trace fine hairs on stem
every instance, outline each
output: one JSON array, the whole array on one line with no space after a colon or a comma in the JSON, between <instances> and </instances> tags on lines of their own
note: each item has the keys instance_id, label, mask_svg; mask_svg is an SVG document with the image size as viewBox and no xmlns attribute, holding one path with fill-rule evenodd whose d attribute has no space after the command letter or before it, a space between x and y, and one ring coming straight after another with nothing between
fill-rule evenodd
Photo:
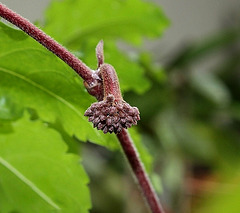
<instances>
[{"instance_id":1,"label":"fine hairs on stem","mask_svg":"<svg viewBox=\"0 0 240 213\"><path fill-rule=\"evenodd\" d=\"M98 69L95 71L92 70L80 60L53 39L31 23L26 19L16 13L0 3L0 16L22 30L66 63L84 80L84 84L89 93L90 94L96 97L99 102L93 104L85 113L93 123L93 125L105 133L110 132L110 133L114 132L118 139L132 169L137 179L146 201L150 208L152 213L164 213L163 209L153 188L142 163L141 162L136 149L126 129L136 124L140 118L138 109L136 107L132 107L123 100L121 94L117 76L113 67L108 64L104 64L103 45L101 40L96 49L98 64ZM102 118L97 119L101 113Z\"/></svg>"}]
</instances>

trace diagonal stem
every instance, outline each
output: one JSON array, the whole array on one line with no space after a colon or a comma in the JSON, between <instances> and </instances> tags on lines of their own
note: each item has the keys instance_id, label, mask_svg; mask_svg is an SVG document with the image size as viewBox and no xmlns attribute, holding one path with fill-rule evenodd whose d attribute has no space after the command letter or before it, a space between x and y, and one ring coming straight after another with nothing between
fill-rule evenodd
<instances>
[{"instance_id":1,"label":"diagonal stem","mask_svg":"<svg viewBox=\"0 0 240 213\"><path fill-rule=\"evenodd\" d=\"M152 212L153 213L164 213L164 211L152 186L147 174L141 161L139 157L138 153L132 140L126 129L123 129L117 136L118 139L126 156L133 171L137 179L143 194Z\"/></svg>"},{"instance_id":2,"label":"diagonal stem","mask_svg":"<svg viewBox=\"0 0 240 213\"><path fill-rule=\"evenodd\" d=\"M19 28L45 47L61 59L66 63L81 76L84 80L85 81L90 84L96 81L96 77L90 68L84 64L81 60L76 57L65 48L49 36L26 19L21 16L8 8L4 5L0 3L0 16Z\"/></svg>"},{"instance_id":3,"label":"diagonal stem","mask_svg":"<svg viewBox=\"0 0 240 213\"><path fill-rule=\"evenodd\" d=\"M86 65L79 59L72 54L66 49L49 36L47 35L41 30L35 26L26 19L16 13L0 3L0 16L19 28L45 47L61 59L66 63L82 77L85 82L89 85L94 85L99 80L99 76L96 74ZM144 196L151 209L152 213L164 213L163 209L160 203L148 177L143 165L140 160L136 149L127 131L128 130L123 129L117 136L118 139L126 156L137 179ZM98 60L100 66L104 59L99 56ZM101 55L102 50L100 46L97 52Z\"/></svg>"}]
</instances>

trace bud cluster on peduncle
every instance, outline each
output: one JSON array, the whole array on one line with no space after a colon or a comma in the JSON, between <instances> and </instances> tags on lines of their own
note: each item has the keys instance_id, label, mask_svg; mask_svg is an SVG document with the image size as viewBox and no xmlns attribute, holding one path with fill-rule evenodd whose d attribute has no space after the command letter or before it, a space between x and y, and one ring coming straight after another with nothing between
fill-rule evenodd
<instances>
[{"instance_id":1,"label":"bud cluster on peduncle","mask_svg":"<svg viewBox=\"0 0 240 213\"><path fill-rule=\"evenodd\" d=\"M110 65L104 63L103 48L103 43L102 41L97 45L96 52L98 63L98 69L97 71L101 80L102 86L100 89L99 85L96 87L89 88L89 85L85 84L88 91L95 93L100 97L99 93L102 93L101 98L97 98L99 102L93 103L86 111L84 115L89 117L89 121L93 123L94 127L95 127L99 130L101 130L105 133L120 133L123 128L129 128L133 125L136 125L138 120L140 120L139 111L137 107L132 107L127 103L123 100L120 89L118 78L115 69ZM96 92L97 88L99 90Z\"/></svg>"},{"instance_id":2,"label":"bud cluster on peduncle","mask_svg":"<svg viewBox=\"0 0 240 213\"><path fill-rule=\"evenodd\" d=\"M120 90L117 75L112 65L104 64L103 45L102 41L98 43L96 50L98 62L98 69L94 72L80 60L42 31L31 23L29 21L0 3L0 17L1 17L18 27L65 62L83 78L85 87L91 95L95 96L99 102L93 103L85 113L85 116L89 116L89 121L93 122L94 126L104 131L104 133L111 132L117 133L117 137L136 177L144 195L153 213L163 213L164 211L153 188L146 172L134 144L125 128L128 128L137 123L140 118L138 109L136 107L132 107L123 100Z\"/></svg>"}]
</instances>

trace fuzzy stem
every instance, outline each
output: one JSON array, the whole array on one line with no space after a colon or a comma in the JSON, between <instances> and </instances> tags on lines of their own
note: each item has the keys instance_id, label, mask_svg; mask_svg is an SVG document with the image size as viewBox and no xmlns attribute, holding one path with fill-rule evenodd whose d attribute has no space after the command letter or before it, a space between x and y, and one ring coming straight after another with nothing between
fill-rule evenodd
<instances>
[{"instance_id":1,"label":"fuzzy stem","mask_svg":"<svg viewBox=\"0 0 240 213\"><path fill-rule=\"evenodd\" d=\"M115 69L109 64L104 64L100 66L100 75L103 81L104 95L104 99L106 99L108 95L113 95L115 99L115 101L119 101L122 100L122 97L120 89L119 82Z\"/></svg>"},{"instance_id":2,"label":"fuzzy stem","mask_svg":"<svg viewBox=\"0 0 240 213\"><path fill-rule=\"evenodd\" d=\"M96 81L96 77L88 66L87 66L80 60L49 36L47 35L41 30L31 23L26 19L21 16L8 8L4 5L0 3L0 16L19 28L45 47L61 59L66 63L74 70L89 84L90 84Z\"/></svg>"},{"instance_id":3,"label":"fuzzy stem","mask_svg":"<svg viewBox=\"0 0 240 213\"><path fill-rule=\"evenodd\" d=\"M10 22L14 25L18 27L45 47L61 59L80 75L88 86L94 85L99 83L99 76L90 70L92 69L87 66L80 60L53 39L47 35L42 31L27 20L0 3L0 16ZM151 184L149 180L146 172L138 156L138 154L130 137L128 134L127 130L123 129L117 136L120 142L126 156L130 164L132 169L138 180L140 186L142 190L143 194L147 201L153 213L162 213L164 212L159 202ZM118 81L114 68L112 66L105 64L101 65L104 59L101 55L103 55L102 50L102 42L97 50L99 66L104 68L103 75L110 75L110 77L105 76L104 78L116 84L115 80L117 80L117 85L108 89L114 92L119 99L122 98L119 86ZM95 92L95 96L99 94ZM109 66L107 68L103 66Z\"/></svg>"},{"instance_id":4,"label":"fuzzy stem","mask_svg":"<svg viewBox=\"0 0 240 213\"><path fill-rule=\"evenodd\" d=\"M137 179L144 196L152 212L153 213L164 213L164 211L153 188L146 172L144 168L143 164L142 164L137 151L127 130L123 129L119 134L117 134L118 139L120 142L123 150L135 175Z\"/></svg>"}]
</instances>

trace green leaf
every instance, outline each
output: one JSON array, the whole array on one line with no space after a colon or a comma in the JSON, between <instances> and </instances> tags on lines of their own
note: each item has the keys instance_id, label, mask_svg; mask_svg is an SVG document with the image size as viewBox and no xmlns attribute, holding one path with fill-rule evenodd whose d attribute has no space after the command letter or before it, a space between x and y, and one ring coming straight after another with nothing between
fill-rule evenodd
<instances>
[{"instance_id":1,"label":"green leaf","mask_svg":"<svg viewBox=\"0 0 240 213\"><path fill-rule=\"evenodd\" d=\"M74 135L82 141L91 141L109 147L114 146L114 137L104 136L104 134L94 129L84 116L84 111L89 107L91 103L95 101L86 91L83 86L81 79L63 62L32 39L25 36L25 39L17 40L13 36L15 33L20 34L21 32L11 28L2 23L0 25L0 42L1 46L0 51L0 97L4 100L10 100L23 108L30 108L35 110L40 118L45 121L51 123L59 122L70 136Z\"/></svg>"},{"instance_id":2,"label":"green leaf","mask_svg":"<svg viewBox=\"0 0 240 213\"><path fill-rule=\"evenodd\" d=\"M130 60L126 53L120 52L116 47L117 42L120 40L128 41L132 44L137 44L141 43L144 37L152 38L159 37L168 25L168 21L159 7L153 4L138 0L132 0L124 1L120 0L114 1L110 0L98 1L92 0L86 1L80 0L76 1L72 0L66 0L62 1L53 1L47 11L44 30L60 42L72 49L82 51L81 58L90 65L95 68L96 60L92 50L94 50L97 42L103 38L106 47L105 50L106 62L111 64L115 67L119 77L122 90L134 90L135 92L142 93L148 89L150 85L149 81L144 76L143 69L136 61Z\"/></svg>"},{"instance_id":3,"label":"green leaf","mask_svg":"<svg viewBox=\"0 0 240 213\"><path fill-rule=\"evenodd\" d=\"M98 1L92 0L85 1L81 0L76 1L74 0L68 0L60 1L54 0L51 4L46 13L46 23L45 30L52 35L58 40L68 46L77 48L76 45L83 44L87 40L93 38L98 40L102 39L106 40L121 39L129 41L133 43L138 43L142 41L143 36L148 37L155 37L161 35L162 33L168 25L168 21L167 19L159 7L153 4L138 0L130 0L126 1L118 0L115 1L109 0Z\"/></svg>"},{"instance_id":4,"label":"green leaf","mask_svg":"<svg viewBox=\"0 0 240 213\"><path fill-rule=\"evenodd\" d=\"M5 212L19 212L30 213L34 212L39 213L46 212L64 212L68 213L75 212L87 213L91 205L89 192L86 185L89 180L80 163L79 157L72 154L66 153L67 147L58 133L39 121L30 121L26 115L23 119L11 123L12 131L4 134L0 134L0 211Z\"/></svg>"}]
</instances>

